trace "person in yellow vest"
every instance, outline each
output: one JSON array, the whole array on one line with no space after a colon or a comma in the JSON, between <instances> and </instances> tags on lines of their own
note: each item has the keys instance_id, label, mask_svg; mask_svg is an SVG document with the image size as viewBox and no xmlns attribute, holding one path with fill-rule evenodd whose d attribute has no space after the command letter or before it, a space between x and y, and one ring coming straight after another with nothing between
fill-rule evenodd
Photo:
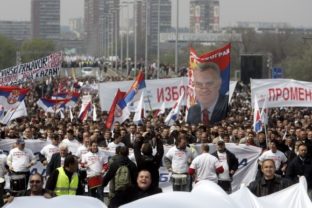
<instances>
[{"instance_id":1,"label":"person in yellow vest","mask_svg":"<svg viewBox=\"0 0 312 208\"><path fill-rule=\"evenodd\" d=\"M52 173L48 179L46 186L46 189L53 193L57 196L66 195L82 195L84 191L80 180L79 179L77 169L78 171L78 162L76 158L72 155L70 155L66 157L64 162L64 166L58 168L53 172Z\"/></svg>"}]
</instances>

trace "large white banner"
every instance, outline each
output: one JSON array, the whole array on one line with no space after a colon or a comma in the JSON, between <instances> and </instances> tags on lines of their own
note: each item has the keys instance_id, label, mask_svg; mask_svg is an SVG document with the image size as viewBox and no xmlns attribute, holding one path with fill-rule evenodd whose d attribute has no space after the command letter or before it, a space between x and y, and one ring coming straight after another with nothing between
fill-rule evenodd
<instances>
[{"instance_id":1,"label":"large white banner","mask_svg":"<svg viewBox=\"0 0 312 208\"><path fill-rule=\"evenodd\" d=\"M162 104L165 103L165 108L169 108L173 107L175 103L183 91L186 95L187 83L187 77L181 77L179 78L164 79L152 80L145 80L146 84L145 99L144 99L147 110L153 110L160 109ZM100 83L98 88L99 90L100 105L102 111L109 111L113 100L118 89L118 87L121 91L125 91L127 92L133 82L134 81L122 81L118 82L108 82ZM230 85L230 96L232 95L235 88L237 82L232 82L231 80ZM185 104L185 100L182 103L183 106Z\"/></svg>"},{"instance_id":2,"label":"large white banner","mask_svg":"<svg viewBox=\"0 0 312 208\"><path fill-rule=\"evenodd\" d=\"M299 81L291 79L251 79L251 90L252 106L254 106L254 97L257 96L259 104L261 107L266 97L267 99L267 108L280 107L311 107L312 95L312 82Z\"/></svg>"},{"instance_id":3,"label":"large white banner","mask_svg":"<svg viewBox=\"0 0 312 208\"><path fill-rule=\"evenodd\" d=\"M154 110L160 108L163 102L165 103L165 107L168 108L172 107L179 97L182 92L186 90L187 79L185 76L180 78L165 79L153 80L145 80L146 84L145 99L145 103L148 110L152 109ZM123 81L119 82L107 82L99 84L99 91L100 103L102 111L109 111L110 108L118 88L122 91L126 91L127 92L133 82L134 81Z\"/></svg>"},{"instance_id":4,"label":"large white banner","mask_svg":"<svg viewBox=\"0 0 312 208\"><path fill-rule=\"evenodd\" d=\"M14 202L9 203L5 206L3 207L8 208L43 208L41 207L48 208L75 208L79 207L84 208L105 208L107 207L104 203L97 199L93 197L81 196L71 196L67 195L69 196L60 196L49 199L47 199L42 196L20 197L15 197L13 201Z\"/></svg>"},{"instance_id":5,"label":"large white banner","mask_svg":"<svg viewBox=\"0 0 312 208\"><path fill-rule=\"evenodd\" d=\"M1 70L0 71L0 85L17 85L24 82L29 81L31 82L37 79L51 77L58 75L59 73L62 61L62 53L60 52L56 52L40 59L18 65Z\"/></svg>"},{"instance_id":6,"label":"large white banner","mask_svg":"<svg viewBox=\"0 0 312 208\"><path fill-rule=\"evenodd\" d=\"M232 190L235 191L239 189L241 184L247 185L254 180L258 169L258 157L260 156L262 149L254 146L241 144L239 145L231 143L226 143L226 148L234 154L237 158L239 162L239 166L233 178L232 185ZM172 191L172 186L170 182L170 174L165 167L160 167L160 186L164 192ZM212 144L209 144L210 147L208 152L213 153L216 149L216 145ZM196 148L198 153L200 153L200 144L196 144ZM165 146L165 154L169 150L170 146Z\"/></svg>"},{"instance_id":7,"label":"large white banner","mask_svg":"<svg viewBox=\"0 0 312 208\"><path fill-rule=\"evenodd\" d=\"M235 173L232 184L232 189L237 190L242 183L247 184L254 180L257 170L257 160L261 152L261 148L256 147L242 144L238 145L230 143L226 143L226 148L230 151L235 154L239 161L239 170ZM172 191L172 186L170 182L170 174L165 167L160 167L160 186L166 191ZM40 151L47 143L46 141L36 140L26 140L26 147L32 150L35 155L38 155ZM0 141L0 147L7 155L10 150L15 142L15 139L5 139ZM38 161L34 167L33 165L31 173L38 172L44 176L46 171L44 166ZM216 145L210 144L210 154L216 150ZM165 144L164 149L165 153L172 147ZM198 153L200 153L200 143L195 145ZM130 151L130 159L134 161L133 151Z\"/></svg>"}]
</instances>

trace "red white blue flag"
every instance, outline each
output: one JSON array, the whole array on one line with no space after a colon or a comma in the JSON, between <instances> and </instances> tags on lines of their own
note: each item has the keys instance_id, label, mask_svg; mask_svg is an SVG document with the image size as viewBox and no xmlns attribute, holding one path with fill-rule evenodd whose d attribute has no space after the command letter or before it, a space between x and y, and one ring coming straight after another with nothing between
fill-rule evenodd
<instances>
[{"instance_id":1,"label":"red white blue flag","mask_svg":"<svg viewBox=\"0 0 312 208\"><path fill-rule=\"evenodd\" d=\"M17 108L19 105L24 99L29 89L16 87L12 86L0 86L0 102L3 107L4 111L7 111L13 108Z\"/></svg>"},{"instance_id":2,"label":"red white blue flag","mask_svg":"<svg viewBox=\"0 0 312 208\"><path fill-rule=\"evenodd\" d=\"M66 102L67 103L71 100L69 99L54 99L42 98L37 101L37 105L42 108L45 112L57 113L61 110L65 111L64 110L66 106Z\"/></svg>"}]
</instances>

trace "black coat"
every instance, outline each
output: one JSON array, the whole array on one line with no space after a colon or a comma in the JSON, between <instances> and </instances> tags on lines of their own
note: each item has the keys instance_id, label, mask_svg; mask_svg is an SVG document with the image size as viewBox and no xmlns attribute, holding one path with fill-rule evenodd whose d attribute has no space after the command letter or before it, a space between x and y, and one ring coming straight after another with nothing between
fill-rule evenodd
<instances>
[{"instance_id":1,"label":"black coat","mask_svg":"<svg viewBox=\"0 0 312 208\"><path fill-rule=\"evenodd\" d=\"M145 169L149 171L151 173L152 181L152 186L158 187L159 185L159 171L164 153L164 148L161 139L156 139L157 151L158 152L154 155L143 155L141 152L141 147L143 143L143 141L141 141L135 142L134 147L134 153L138 169L139 170Z\"/></svg>"},{"instance_id":2,"label":"black coat","mask_svg":"<svg viewBox=\"0 0 312 208\"><path fill-rule=\"evenodd\" d=\"M238 168L239 163L238 160L234 154L226 149L225 150L225 151L227 155L227 162L229 167L229 171L233 170L235 172ZM219 159L217 152L216 150L212 155L213 155ZM233 175L234 174L230 174L231 179Z\"/></svg>"},{"instance_id":3,"label":"black coat","mask_svg":"<svg viewBox=\"0 0 312 208\"><path fill-rule=\"evenodd\" d=\"M54 153L52 156L50 161L47 166L46 170L46 174L48 177L51 173L52 174L53 171L60 167L61 167L61 158L60 153Z\"/></svg>"},{"instance_id":4,"label":"black coat","mask_svg":"<svg viewBox=\"0 0 312 208\"><path fill-rule=\"evenodd\" d=\"M272 180L268 181L263 178L265 177L261 177L261 178L250 183L250 184L248 187L253 194L259 197L268 195L286 188L292 184L289 180L285 178L281 178L281 176L275 175L275 176Z\"/></svg>"},{"instance_id":5,"label":"black coat","mask_svg":"<svg viewBox=\"0 0 312 208\"><path fill-rule=\"evenodd\" d=\"M301 160L299 156L298 156L294 158L289 164L286 171L286 177L293 181L294 183L298 182L299 179L298 176L305 176L307 181L308 187L308 189L312 189L312 163L311 158L307 158L303 161L304 160Z\"/></svg>"},{"instance_id":6,"label":"black coat","mask_svg":"<svg viewBox=\"0 0 312 208\"><path fill-rule=\"evenodd\" d=\"M220 95L219 96L218 100L213 110L211 117L210 122L213 123L220 121L226 117L228 108L228 101L229 97L228 96L224 96ZM187 119L187 123L192 124L197 124L203 121L201 120L202 114L202 110L200 104L196 104L189 108Z\"/></svg>"}]
</instances>

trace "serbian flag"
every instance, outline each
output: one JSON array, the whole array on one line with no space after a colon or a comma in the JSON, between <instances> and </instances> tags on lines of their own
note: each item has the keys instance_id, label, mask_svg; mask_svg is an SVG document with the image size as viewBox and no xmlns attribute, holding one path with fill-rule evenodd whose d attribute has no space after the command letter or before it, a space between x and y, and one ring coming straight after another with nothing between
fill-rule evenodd
<instances>
[{"instance_id":1,"label":"serbian flag","mask_svg":"<svg viewBox=\"0 0 312 208\"><path fill-rule=\"evenodd\" d=\"M124 100L124 104L126 104L131 112L135 112L136 111L136 107L139 101L141 96L142 90L146 88L144 73L141 71L140 71L136 78L134 82L131 86L123 100Z\"/></svg>"},{"instance_id":2,"label":"serbian flag","mask_svg":"<svg viewBox=\"0 0 312 208\"><path fill-rule=\"evenodd\" d=\"M178 100L173 107L167 116L164 122L165 122L166 125L172 125L178 118L180 111L180 109L184 95L184 91L180 96Z\"/></svg>"},{"instance_id":3,"label":"serbian flag","mask_svg":"<svg viewBox=\"0 0 312 208\"><path fill-rule=\"evenodd\" d=\"M117 103L121 100L123 99L126 94L125 92L120 91L120 90L119 88L112 103L109 113L108 117L105 124L106 128L110 129L112 126L114 122L115 114L119 113L116 111Z\"/></svg>"},{"instance_id":4,"label":"serbian flag","mask_svg":"<svg viewBox=\"0 0 312 208\"><path fill-rule=\"evenodd\" d=\"M0 102L3 107L4 111L7 111L13 108L17 108L19 105L24 99L29 89L25 88L21 88L12 86L0 86Z\"/></svg>"},{"instance_id":5,"label":"serbian flag","mask_svg":"<svg viewBox=\"0 0 312 208\"><path fill-rule=\"evenodd\" d=\"M188 116L188 111L194 104L199 104L196 97L196 93L195 86L196 80L194 80L194 72L198 69L198 65L203 63L212 62L218 65L220 70L220 75L222 82L219 91L219 98L224 98L228 100L230 80L230 60L231 44L227 44L227 45L212 51L206 53L201 55L198 55L194 48L190 49L189 61L188 78L186 100L186 120ZM222 109L218 109L219 112L224 112L221 114L226 115L227 105L223 105ZM216 122L221 119L221 117L214 121Z\"/></svg>"},{"instance_id":6,"label":"serbian flag","mask_svg":"<svg viewBox=\"0 0 312 208\"><path fill-rule=\"evenodd\" d=\"M37 101L37 105L43 109L46 112L58 113L60 110L64 110L66 106L67 105L65 104L69 102L69 99L54 99L42 98Z\"/></svg>"},{"instance_id":7,"label":"serbian flag","mask_svg":"<svg viewBox=\"0 0 312 208\"><path fill-rule=\"evenodd\" d=\"M77 103L80 96L80 93L76 92L60 92L62 93L57 93L52 96L52 99L67 99L71 100L66 104L66 107L72 107L76 106Z\"/></svg>"},{"instance_id":8,"label":"serbian flag","mask_svg":"<svg viewBox=\"0 0 312 208\"><path fill-rule=\"evenodd\" d=\"M130 112L134 112L136 111L137 101L139 101L139 99L144 88L145 89L146 88L144 74L141 70L135 80L126 94L124 98L120 100L116 106L114 119L115 123L117 121L122 124L125 120L129 118L130 114Z\"/></svg>"},{"instance_id":9,"label":"serbian flag","mask_svg":"<svg viewBox=\"0 0 312 208\"><path fill-rule=\"evenodd\" d=\"M257 132L261 132L263 127L263 123L261 119L261 114L259 106L257 97L255 96L254 112L253 121L254 119L253 124L254 132L259 133Z\"/></svg>"}]
</instances>

